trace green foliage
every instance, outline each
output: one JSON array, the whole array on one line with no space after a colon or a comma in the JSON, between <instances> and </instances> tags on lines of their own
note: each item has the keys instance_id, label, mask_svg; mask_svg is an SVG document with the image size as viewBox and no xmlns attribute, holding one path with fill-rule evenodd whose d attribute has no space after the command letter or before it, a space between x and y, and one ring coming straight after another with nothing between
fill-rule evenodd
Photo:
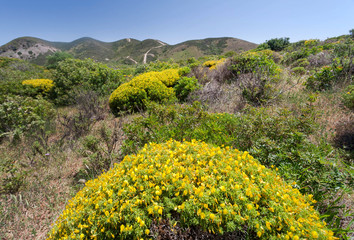
<instances>
[{"instance_id":1,"label":"green foliage","mask_svg":"<svg viewBox=\"0 0 354 240\"><path fill-rule=\"evenodd\" d=\"M22 81L28 79L47 79L52 77L51 72L42 67L34 65L22 60L0 57L0 103L2 98L3 98L7 95L20 95L24 96L26 95L33 96L38 93L22 86Z\"/></svg>"},{"instance_id":2,"label":"green foliage","mask_svg":"<svg viewBox=\"0 0 354 240\"><path fill-rule=\"evenodd\" d=\"M351 29L349 32L351 37L354 38L354 29Z\"/></svg>"},{"instance_id":3,"label":"green foliage","mask_svg":"<svg viewBox=\"0 0 354 240\"><path fill-rule=\"evenodd\" d=\"M260 47L266 48L268 44L269 49L270 49L274 51L280 51L284 49L290 44L289 39L290 38L285 37L283 38L277 38L271 39L266 41L264 45Z\"/></svg>"},{"instance_id":4,"label":"green foliage","mask_svg":"<svg viewBox=\"0 0 354 240\"><path fill-rule=\"evenodd\" d=\"M80 152L83 157L85 158L83 164L85 168L80 170L80 171L76 178L93 179L102 173L109 170L113 166L113 162L118 158L118 154L115 151L116 146L121 137L118 131L118 126L119 125L115 124L113 129L109 129L106 125L100 126L98 136L89 135L84 138L82 142L83 148Z\"/></svg>"},{"instance_id":5,"label":"green foliage","mask_svg":"<svg viewBox=\"0 0 354 240\"><path fill-rule=\"evenodd\" d=\"M7 157L3 158L0 157L0 194L4 194L9 193L13 194L17 192L18 192L21 187L25 182L25 180L26 172L22 171L19 164L16 160L11 159Z\"/></svg>"},{"instance_id":6,"label":"green foliage","mask_svg":"<svg viewBox=\"0 0 354 240\"><path fill-rule=\"evenodd\" d=\"M66 59L60 62L59 62L54 75L54 79L56 98L56 103L65 105L72 104L75 97L76 93L79 89L92 90L96 91L101 94L106 94L116 88L120 85L123 77L121 71L112 69L103 64L97 63L90 59L83 60L73 59Z\"/></svg>"},{"instance_id":7,"label":"green foliage","mask_svg":"<svg viewBox=\"0 0 354 240\"><path fill-rule=\"evenodd\" d=\"M177 83L174 87L174 89L176 96L178 99L178 100L182 102L186 100L190 93L200 88L200 87L198 84L198 80L194 77L182 77Z\"/></svg>"},{"instance_id":8,"label":"green foliage","mask_svg":"<svg viewBox=\"0 0 354 240\"><path fill-rule=\"evenodd\" d=\"M4 100L0 106L0 139L8 136L13 137L16 139L23 135L34 135L37 131L46 127L48 123L53 119L55 115L55 111L52 104L43 99L35 99L28 97L12 96L14 97L7 96Z\"/></svg>"},{"instance_id":9,"label":"green foliage","mask_svg":"<svg viewBox=\"0 0 354 240\"><path fill-rule=\"evenodd\" d=\"M69 58L73 58L73 57L70 53L66 52L64 52L58 51L51 55L46 57L47 62L46 65L48 69L54 69L58 67L58 64L59 62Z\"/></svg>"},{"instance_id":10,"label":"green foliage","mask_svg":"<svg viewBox=\"0 0 354 240\"><path fill-rule=\"evenodd\" d=\"M297 75L302 75L306 73L306 69L303 67L295 67L291 69L292 72Z\"/></svg>"},{"instance_id":11,"label":"green foliage","mask_svg":"<svg viewBox=\"0 0 354 240\"><path fill-rule=\"evenodd\" d=\"M336 64L331 65L333 66L325 66L321 68L319 72L317 72L308 78L306 82L306 88L312 90L316 91L320 91L332 89L333 85L338 81L341 71L342 73L343 67L339 66L336 66Z\"/></svg>"},{"instance_id":12,"label":"green foliage","mask_svg":"<svg viewBox=\"0 0 354 240\"><path fill-rule=\"evenodd\" d=\"M235 79L239 81L242 92L243 97L250 103L256 105L260 105L272 99L274 95L275 91L274 84L279 80L278 76L281 70L275 63L272 59L271 55L266 52L259 51L261 52L251 52L241 55L235 56L232 60L231 64L232 68L232 72L235 77Z\"/></svg>"},{"instance_id":13,"label":"green foliage","mask_svg":"<svg viewBox=\"0 0 354 240\"><path fill-rule=\"evenodd\" d=\"M326 228L324 223L319 221L319 213L311 207L312 197L303 195L296 189L282 180L276 171L268 169L247 153L235 149L217 147L193 140L189 142L179 142L171 140L162 144L152 143L146 146L136 155L126 156L123 161L111 170L92 181L87 182L85 187L71 200L49 235L48 240L65 238L76 239L88 238L94 236L98 239L137 239L153 237L159 238L159 232L154 231L153 225L167 219L184 229L191 228L200 228L204 233L211 232L216 233L220 236L226 233L239 233L255 239L285 239L291 236L295 239L303 238L312 239L332 239L333 233Z\"/></svg>"},{"instance_id":14,"label":"green foliage","mask_svg":"<svg viewBox=\"0 0 354 240\"><path fill-rule=\"evenodd\" d=\"M346 107L352 110L354 110L354 85L352 84L353 85L349 85L345 90L344 94L342 95L343 103Z\"/></svg>"}]
</instances>

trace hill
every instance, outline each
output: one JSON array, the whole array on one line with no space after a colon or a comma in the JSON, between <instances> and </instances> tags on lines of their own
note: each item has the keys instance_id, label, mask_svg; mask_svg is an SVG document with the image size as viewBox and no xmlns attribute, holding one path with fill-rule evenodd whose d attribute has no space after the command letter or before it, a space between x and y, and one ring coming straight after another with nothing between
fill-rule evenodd
<instances>
[{"instance_id":1,"label":"hill","mask_svg":"<svg viewBox=\"0 0 354 240\"><path fill-rule=\"evenodd\" d=\"M178 60L193 57L197 58L208 55L218 55L223 54L229 51L246 51L254 48L258 45L256 44L235 38L210 38L199 40L191 40L174 45L170 45L159 40L149 39L141 41L135 39L129 38L124 39L113 42L104 42L88 37L81 38L71 42L52 42L37 38L31 37L22 37L13 40L6 44L0 47L0 56L28 60L34 63L41 64L45 64L45 57L57 51L66 51L70 53L75 57L80 59L91 58L100 62L112 62L128 64L132 64L143 63L155 60L164 60L172 58Z\"/></svg>"}]
</instances>

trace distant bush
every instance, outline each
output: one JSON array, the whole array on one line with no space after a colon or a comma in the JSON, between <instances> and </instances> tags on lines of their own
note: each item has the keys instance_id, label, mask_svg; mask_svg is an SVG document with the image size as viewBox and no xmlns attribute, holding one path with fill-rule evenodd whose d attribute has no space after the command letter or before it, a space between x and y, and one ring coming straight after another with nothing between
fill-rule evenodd
<instances>
[{"instance_id":1,"label":"distant bush","mask_svg":"<svg viewBox=\"0 0 354 240\"><path fill-rule=\"evenodd\" d=\"M343 67L334 65L331 66L325 66L321 68L319 72L317 72L308 78L305 84L306 84L306 88L312 90L316 91L320 91L332 89L333 86L337 81L338 83L339 75L343 69Z\"/></svg>"},{"instance_id":2,"label":"distant bush","mask_svg":"<svg viewBox=\"0 0 354 240\"><path fill-rule=\"evenodd\" d=\"M342 96L344 105L348 108L352 110L354 110L354 85L352 85L354 84L350 85L345 89L345 93Z\"/></svg>"},{"instance_id":3,"label":"distant bush","mask_svg":"<svg viewBox=\"0 0 354 240\"><path fill-rule=\"evenodd\" d=\"M290 65L293 67L301 67L305 68L309 66L310 64L309 60L306 58L302 58L297 60L292 64Z\"/></svg>"},{"instance_id":4,"label":"distant bush","mask_svg":"<svg viewBox=\"0 0 354 240\"><path fill-rule=\"evenodd\" d=\"M77 90L82 89L89 90L93 90L101 94L111 92L121 84L123 76L120 71L109 68L105 65L100 63L97 63L90 59L83 60L73 59L67 59L59 62L54 75L55 90L56 96L56 103L63 105L72 104L76 94Z\"/></svg>"},{"instance_id":5,"label":"distant bush","mask_svg":"<svg viewBox=\"0 0 354 240\"><path fill-rule=\"evenodd\" d=\"M268 40L265 42L268 47L269 45L269 49L273 50L274 51L280 51L284 49L290 44L289 39L290 38L285 37L283 38L276 38ZM265 45L264 48L266 47Z\"/></svg>"},{"instance_id":6,"label":"distant bush","mask_svg":"<svg viewBox=\"0 0 354 240\"><path fill-rule=\"evenodd\" d=\"M209 68L209 70L213 70L220 66L221 65L225 62L225 60L223 57L222 59L216 60L209 60L204 62L203 65L204 66Z\"/></svg>"},{"instance_id":7,"label":"distant bush","mask_svg":"<svg viewBox=\"0 0 354 240\"><path fill-rule=\"evenodd\" d=\"M163 144L157 144L153 143L146 146L136 155L126 156L122 162L106 173L102 174L99 178L86 183L86 187L71 200L49 235L48 240L64 238L81 239L93 236L97 239L137 239L153 237L159 238L161 233L158 229L165 219L172 224L170 235L175 234L174 227L185 229L190 228L198 228L213 239L221 235L234 232L252 239L284 239L289 238L298 239L302 238L313 239L333 239L333 233L326 228L324 223L320 221L318 212L313 209L311 196L305 196L291 186L285 183L275 171L266 168L246 152L242 152L233 149L216 147L197 141L186 142L182 143L171 140ZM182 234L176 239L184 239Z\"/></svg>"},{"instance_id":8,"label":"distant bush","mask_svg":"<svg viewBox=\"0 0 354 240\"><path fill-rule=\"evenodd\" d=\"M55 112L52 104L43 99L34 99L29 97L25 97L15 96L13 97L7 96L0 106L0 139L7 137L12 137L16 139L20 138L23 135L27 136L35 134L37 130L44 129L48 122L54 118Z\"/></svg>"},{"instance_id":9,"label":"distant bush","mask_svg":"<svg viewBox=\"0 0 354 240\"><path fill-rule=\"evenodd\" d=\"M109 105L112 112L117 115L122 111L136 111L145 109L146 101L150 101L165 102L172 99L175 95L173 89L166 86L161 80L163 79L165 83L169 85L173 85L177 79L176 78L178 75L178 71L165 70L165 71L159 73L157 72L150 72L142 74L134 78L130 81L119 86L111 95L109 99Z\"/></svg>"},{"instance_id":10,"label":"distant bush","mask_svg":"<svg viewBox=\"0 0 354 240\"><path fill-rule=\"evenodd\" d=\"M69 58L74 58L70 53L58 51L53 54L49 56L46 57L47 62L46 65L48 69L53 69L57 68L59 62Z\"/></svg>"},{"instance_id":11,"label":"distant bush","mask_svg":"<svg viewBox=\"0 0 354 240\"><path fill-rule=\"evenodd\" d=\"M290 70L297 75L302 75L306 73L306 69L303 67L295 67Z\"/></svg>"},{"instance_id":12,"label":"distant bush","mask_svg":"<svg viewBox=\"0 0 354 240\"><path fill-rule=\"evenodd\" d=\"M47 79L32 79L30 80L26 80L22 81L22 85L27 86L29 86L35 89L40 93L44 94L48 94L49 92L53 90L54 85L53 80Z\"/></svg>"}]
</instances>

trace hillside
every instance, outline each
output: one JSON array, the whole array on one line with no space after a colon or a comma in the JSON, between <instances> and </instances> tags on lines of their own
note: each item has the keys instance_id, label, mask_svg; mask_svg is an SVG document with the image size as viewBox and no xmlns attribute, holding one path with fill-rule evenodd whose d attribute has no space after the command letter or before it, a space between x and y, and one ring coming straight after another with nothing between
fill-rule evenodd
<instances>
[{"instance_id":1,"label":"hillside","mask_svg":"<svg viewBox=\"0 0 354 240\"><path fill-rule=\"evenodd\" d=\"M199 40L192 40L173 45L169 45L159 40L149 39L141 41L134 39L128 38L112 42L103 42L92 38L84 37L71 42L53 42L31 37L24 37L15 39L8 43L0 47L0 56L4 57L17 58L27 60L37 64L45 64L45 57L57 51L66 51L70 53L75 57L80 59L91 58L100 62L112 62L128 64L132 64L148 62L155 60L164 60L172 58L176 60L184 59L192 57L198 58L208 55L218 55L223 54L229 51L237 51L235 52L246 51L255 48L256 44L235 38L210 38Z\"/></svg>"}]
</instances>

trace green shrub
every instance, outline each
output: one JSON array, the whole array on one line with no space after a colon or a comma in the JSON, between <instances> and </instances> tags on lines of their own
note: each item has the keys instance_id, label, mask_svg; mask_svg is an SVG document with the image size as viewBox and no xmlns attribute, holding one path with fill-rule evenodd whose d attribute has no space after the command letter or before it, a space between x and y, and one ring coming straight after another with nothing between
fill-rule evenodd
<instances>
[{"instance_id":1,"label":"green shrub","mask_svg":"<svg viewBox=\"0 0 354 240\"><path fill-rule=\"evenodd\" d=\"M54 69L58 67L58 63L61 61L65 61L64 60L69 58L73 58L73 56L69 53L68 52L64 52L58 51L51 55L46 57L47 62L46 63L47 68L50 69Z\"/></svg>"},{"instance_id":2,"label":"green shrub","mask_svg":"<svg viewBox=\"0 0 354 240\"><path fill-rule=\"evenodd\" d=\"M7 136L12 136L17 138L24 134L25 135L32 135L36 133L36 131L45 128L49 122L55 117L55 112L52 104L43 99L35 99L28 97L12 96L7 96L4 100L0 106L0 139Z\"/></svg>"},{"instance_id":3,"label":"green shrub","mask_svg":"<svg viewBox=\"0 0 354 240\"><path fill-rule=\"evenodd\" d=\"M293 67L304 67L302 68L308 67L310 63L309 62L307 58L303 58L299 59L292 64Z\"/></svg>"},{"instance_id":4,"label":"green shrub","mask_svg":"<svg viewBox=\"0 0 354 240\"><path fill-rule=\"evenodd\" d=\"M250 52L237 56L232 59L231 66L232 72L235 77L233 78L238 81L241 88L242 94L246 101L254 105L260 105L270 100L274 97L275 93L275 85L278 81L281 70L275 63L272 59L271 55L266 52L261 51L259 52Z\"/></svg>"},{"instance_id":5,"label":"green shrub","mask_svg":"<svg viewBox=\"0 0 354 240\"><path fill-rule=\"evenodd\" d=\"M335 64L331 66L325 66L321 68L319 72L317 72L308 78L305 84L307 89L313 90L316 91L320 91L332 89L333 85L337 82L338 82L339 76L343 68L340 66L336 66Z\"/></svg>"},{"instance_id":6,"label":"green shrub","mask_svg":"<svg viewBox=\"0 0 354 240\"><path fill-rule=\"evenodd\" d=\"M343 100L343 104L348 108L352 110L354 110L354 85L352 85L354 84L350 85L345 89L345 93L342 96Z\"/></svg>"},{"instance_id":7,"label":"green shrub","mask_svg":"<svg viewBox=\"0 0 354 240\"><path fill-rule=\"evenodd\" d=\"M43 67L37 66L26 61L15 59L0 57L0 102L2 101L1 99L6 95L10 95L33 96L38 95L38 91L34 89L24 88L21 82L26 79L52 79L52 72L47 70Z\"/></svg>"},{"instance_id":8,"label":"green shrub","mask_svg":"<svg viewBox=\"0 0 354 240\"><path fill-rule=\"evenodd\" d=\"M21 169L20 165L16 160L4 157L3 160L0 156L0 194L13 194L17 192L25 182L25 180L26 172L22 170Z\"/></svg>"},{"instance_id":9,"label":"green shrub","mask_svg":"<svg viewBox=\"0 0 354 240\"><path fill-rule=\"evenodd\" d=\"M266 45L269 46L270 49L274 51L280 51L284 49L290 44L289 39L290 38L285 37L283 38L277 38L271 39L266 41Z\"/></svg>"},{"instance_id":10,"label":"green shrub","mask_svg":"<svg viewBox=\"0 0 354 240\"><path fill-rule=\"evenodd\" d=\"M129 239L135 239L157 237L152 226L166 219L185 229L193 227L199 228L206 232L211 232L215 233L214 237L229 232L240 232L252 239L284 239L288 238L297 239L303 238L312 239L333 239L333 233L325 228L325 224L319 220L319 214L311 207L312 200L311 196L301 195L299 191L283 181L274 170L267 169L246 152L242 152L233 149L216 147L197 141L186 142L182 143L171 140L163 144L151 144L145 147L136 155L128 156L111 170L92 181L87 182L85 188L78 193L70 202L50 233L48 239L82 238L108 239L112 238Z\"/></svg>"},{"instance_id":11,"label":"green shrub","mask_svg":"<svg viewBox=\"0 0 354 240\"><path fill-rule=\"evenodd\" d=\"M297 75L302 75L306 73L306 69L303 67L295 67L291 69L292 72Z\"/></svg>"},{"instance_id":12,"label":"green shrub","mask_svg":"<svg viewBox=\"0 0 354 240\"><path fill-rule=\"evenodd\" d=\"M123 77L121 71L108 68L105 64L97 63L90 59L83 60L73 59L66 59L59 62L54 75L55 92L57 96L56 102L63 105L72 104L78 89L82 88L86 90L93 90L99 93L107 93L118 87L121 83Z\"/></svg>"},{"instance_id":13,"label":"green shrub","mask_svg":"<svg viewBox=\"0 0 354 240\"><path fill-rule=\"evenodd\" d=\"M182 102L186 100L190 93L200 88L199 84L198 86L198 80L194 77L182 77L182 78L178 80L177 84L174 87L174 89L177 99Z\"/></svg>"}]
</instances>

